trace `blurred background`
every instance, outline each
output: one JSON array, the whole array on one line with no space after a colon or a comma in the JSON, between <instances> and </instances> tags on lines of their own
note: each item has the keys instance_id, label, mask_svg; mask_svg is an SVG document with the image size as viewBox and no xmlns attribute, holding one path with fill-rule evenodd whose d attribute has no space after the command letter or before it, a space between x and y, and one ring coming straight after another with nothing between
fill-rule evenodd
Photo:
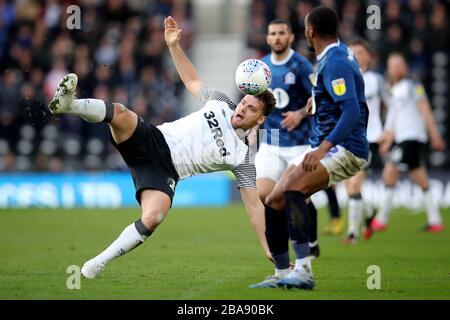
<instances>
[{"instance_id":1,"label":"blurred background","mask_svg":"<svg viewBox=\"0 0 450 320\"><path fill-rule=\"evenodd\" d=\"M314 61L304 42L304 18L314 5L323 4L336 8L341 20L340 39L345 42L362 36L379 52L374 65L377 72L384 73L386 58L391 51L402 51L408 59L412 76L425 85L441 133L450 146L449 87L449 51L450 45L449 2L440 0L396 0L374 1L340 0L307 1L291 0L90 0L70 1L0 0L0 172L0 206L11 206L42 201L40 197L19 200L14 197L27 181L38 173L71 173L126 172L126 167L118 154L109 142L109 133L105 125L92 125L75 117L49 116L46 106L53 96L57 83L65 73L75 72L79 78L77 98L93 97L109 101L121 102L155 125L174 120L198 108L198 104L185 91L174 69L164 41L163 32L163 19L171 14L183 28L183 46L196 66L205 83L226 93L236 100L240 96L234 84L234 69L244 58L264 56L269 50L265 42L266 26L271 19L280 18L290 20L296 36L295 50ZM447 175L450 168L450 152L429 152L428 163L441 178ZM56 183L49 193L55 193L55 201L65 197L67 206L76 204L80 192L75 185ZM367 6L377 4L381 10L381 30L369 30L366 26ZM71 4L80 7L80 29L68 29L68 20L73 19ZM50 180L40 176L29 193L42 194L42 184ZM450 205L450 190L447 177L441 185L441 195L447 195L446 205ZM198 191L198 186L187 186L185 189ZM232 197L232 192L227 192L226 199ZM177 198L192 199L182 194Z\"/></svg>"}]
</instances>

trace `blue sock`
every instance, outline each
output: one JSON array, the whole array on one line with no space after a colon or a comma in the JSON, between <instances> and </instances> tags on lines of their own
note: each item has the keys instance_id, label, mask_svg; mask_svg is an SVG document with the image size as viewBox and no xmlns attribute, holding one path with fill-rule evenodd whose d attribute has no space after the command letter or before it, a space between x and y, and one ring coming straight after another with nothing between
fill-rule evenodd
<instances>
[{"instance_id":1,"label":"blue sock","mask_svg":"<svg viewBox=\"0 0 450 320\"><path fill-rule=\"evenodd\" d=\"M340 218L340 209L336 194L336 193L333 187L328 187L325 191L327 195L329 202L330 217L333 218Z\"/></svg>"},{"instance_id":2,"label":"blue sock","mask_svg":"<svg viewBox=\"0 0 450 320\"><path fill-rule=\"evenodd\" d=\"M284 191L285 204L288 218L288 227L290 238L295 242L294 250L296 251L297 259L301 259L309 256L310 252L309 247L310 219L308 208L305 200L305 196L302 192L294 191Z\"/></svg>"},{"instance_id":3,"label":"blue sock","mask_svg":"<svg viewBox=\"0 0 450 320\"><path fill-rule=\"evenodd\" d=\"M285 212L279 211L265 205L266 237L269 248L271 252L275 262L275 267L278 269L284 269L289 268L290 264L289 257L289 233L287 225L287 217Z\"/></svg>"}]
</instances>

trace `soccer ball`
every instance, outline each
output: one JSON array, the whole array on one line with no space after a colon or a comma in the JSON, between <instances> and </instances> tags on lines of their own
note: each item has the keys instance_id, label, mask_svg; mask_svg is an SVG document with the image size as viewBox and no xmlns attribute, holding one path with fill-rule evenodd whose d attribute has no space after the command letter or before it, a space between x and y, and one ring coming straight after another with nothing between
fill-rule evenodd
<instances>
[{"instance_id":1,"label":"soccer ball","mask_svg":"<svg viewBox=\"0 0 450 320\"><path fill-rule=\"evenodd\" d=\"M270 69L263 61L256 59L247 59L240 64L237 68L235 74L235 81L237 86L242 93L256 96L261 94L268 89L272 78Z\"/></svg>"}]
</instances>

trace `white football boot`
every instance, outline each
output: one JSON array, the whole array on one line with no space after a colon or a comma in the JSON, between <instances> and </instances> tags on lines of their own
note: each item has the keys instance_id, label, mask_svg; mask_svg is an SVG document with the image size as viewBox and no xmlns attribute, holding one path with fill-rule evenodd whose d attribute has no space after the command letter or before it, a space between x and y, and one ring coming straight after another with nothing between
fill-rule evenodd
<instances>
[{"instance_id":1,"label":"white football boot","mask_svg":"<svg viewBox=\"0 0 450 320\"><path fill-rule=\"evenodd\" d=\"M62 78L59 83L54 97L48 106L51 113L55 115L64 113L69 110L72 103L75 98L74 96L77 85L78 78L76 74L72 73L69 73Z\"/></svg>"},{"instance_id":2,"label":"white football boot","mask_svg":"<svg viewBox=\"0 0 450 320\"><path fill-rule=\"evenodd\" d=\"M93 279L94 278L103 271L103 270L106 264L97 262L95 259L91 259L85 263L81 269L81 272L84 277L89 279Z\"/></svg>"}]
</instances>

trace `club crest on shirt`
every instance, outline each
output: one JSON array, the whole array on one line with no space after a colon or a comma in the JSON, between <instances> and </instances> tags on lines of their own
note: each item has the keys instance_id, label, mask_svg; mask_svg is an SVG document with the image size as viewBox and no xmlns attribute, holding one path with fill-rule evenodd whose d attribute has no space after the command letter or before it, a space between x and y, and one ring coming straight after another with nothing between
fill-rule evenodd
<instances>
[{"instance_id":1,"label":"club crest on shirt","mask_svg":"<svg viewBox=\"0 0 450 320\"><path fill-rule=\"evenodd\" d=\"M291 84L295 84L296 82L296 78L294 73L293 72L289 72L285 74L284 79L284 83L289 85Z\"/></svg>"},{"instance_id":2,"label":"club crest on shirt","mask_svg":"<svg viewBox=\"0 0 450 320\"><path fill-rule=\"evenodd\" d=\"M313 86L316 86L316 80L317 78L315 73L310 73L308 77L310 81Z\"/></svg>"},{"instance_id":3,"label":"club crest on shirt","mask_svg":"<svg viewBox=\"0 0 450 320\"><path fill-rule=\"evenodd\" d=\"M346 88L345 79L343 78L337 78L339 79L332 80L331 84L332 84L333 91L337 96L341 96L345 94L346 92Z\"/></svg>"}]
</instances>

